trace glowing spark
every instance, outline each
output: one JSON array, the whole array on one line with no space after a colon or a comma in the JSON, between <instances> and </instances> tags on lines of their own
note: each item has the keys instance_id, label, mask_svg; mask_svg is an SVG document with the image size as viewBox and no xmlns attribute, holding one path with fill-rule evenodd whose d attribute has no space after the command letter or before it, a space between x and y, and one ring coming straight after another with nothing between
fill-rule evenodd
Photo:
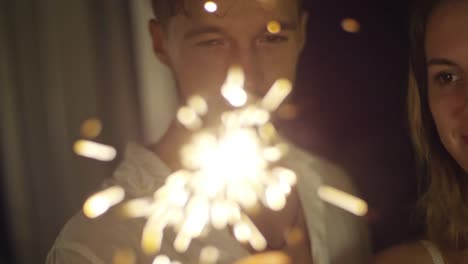
<instances>
[{"instance_id":1,"label":"glowing spark","mask_svg":"<svg viewBox=\"0 0 468 264\"><path fill-rule=\"evenodd\" d=\"M350 18L346 18L345 20L344 18L341 24L343 30L349 33L358 33L360 30L360 24L356 19Z\"/></svg>"},{"instance_id":2,"label":"glowing spark","mask_svg":"<svg viewBox=\"0 0 468 264\"><path fill-rule=\"evenodd\" d=\"M272 21L268 23L267 28L268 32L270 32L272 34L276 34L280 33L282 29L281 24L277 21Z\"/></svg>"},{"instance_id":3,"label":"glowing spark","mask_svg":"<svg viewBox=\"0 0 468 264\"><path fill-rule=\"evenodd\" d=\"M82 126L81 127L81 132L84 138L93 139L97 137L98 137L102 130L102 124L100 120L96 118L92 118L83 122Z\"/></svg>"},{"instance_id":4,"label":"glowing spark","mask_svg":"<svg viewBox=\"0 0 468 264\"><path fill-rule=\"evenodd\" d=\"M200 263L203 264L213 264L217 262L220 254L218 249L214 247L209 246L202 249L200 255Z\"/></svg>"},{"instance_id":5,"label":"glowing spark","mask_svg":"<svg viewBox=\"0 0 468 264\"><path fill-rule=\"evenodd\" d=\"M304 239L304 235L300 228L294 228L293 229L288 232L287 231L286 238L287 244L291 247L293 247L299 245Z\"/></svg>"},{"instance_id":6,"label":"glowing spark","mask_svg":"<svg viewBox=\"0 0 468 264\"><path fill-rule=\"evenodd\" d=\"M201 117L207 114L208 106L205 100L196 94L187 100L187 105L180 108L177 114L178 121L188 129L194 132L189 142L180 149L182 169L170 175L162 187L157 190L151 198L132 200L123 204L120 211L126 217L144 217L148 219L144 227L141 242L141 247L145 253L151 255L160 251L165 229L171 227L177 232L173 245L175 250L182 253L187 251L192 241L211 229L221 229L231 227L237 240L249 243L253 249L260 251L267 247L267 241L243 210L251 210L260 202L273 210L280 210L285 206L286 198L297 179L294 172L286 168L271 166L280 161L287 153L287 145L283 144L277 135L276 130L270 122L272 112L278 107L291 91L291 82L281 79L276 82L262 101L245 106L249 98L244 88L245 77L242 68L235 66L229 68L226 80L221 89L221 95L237 109L227 111L221 114L222 122L217 130L201 130L203 123ZM92 217L103 213L114 204L99 196L93 203ZM208 263L215 258L215 250L207 249L200 255L206 257L205 262ZM169 259L159 256L154 263L168 263Z\"/></svg>"},{"instance_id":7,"label":"glowing spark","mask_svg":"<svg viewBox=\"0 0 468 264\"><path fill-rule=\"evenodd\" d=\"M161 256L157 256L154 260L152 264L171 264L171 260L165 255L159 255Z\"/></svg>"},{"instance_id":8,"label":"glowing spark","mask_svg":"<svg viewBox=\"0 0 468 264\"><path fill-rule=\"evenodd\" d=\"M273 185L268 187L265 194L266 204L269 208L275 211L279 211L283 209L286 203L286 199L285 194L282 188L278 186Z\"/></svg>"},{"instance_id":9,"label":"glowing spark","mask_svg":"<svg viewBox=\"0 0 468 264\"><path fill-rule=\"evenodd\" d=\"M114 256L113 259L113 264L136 264L136 256L134 251L129 249L124 249L126 250L118 250Z\"/></svg>"},{"instance_id":10,"label":"glowing spark","mask_svg":"<svg viewBox=\"0 0 468 264\"><path fill-rule=\"evenodd\" d=\"M111 207L119 203L124 199L125 193L123 188L118 186L114 186L97 193L88 198L83 207L83 211L86 216L90 218L95 218L101 215L107 211Z\"/></svg>"},{"instance_id":11,"label":"glowing spark","mask_svg":"<svg viewBox=\"0 0 468 264\"><path fill-rule=\"evenodd\" d=\"M205 115L208 111L208 106L206 100L201 97L202 96L196 95L189 98L188 102L188 106L193 110L199 115L201 116Z\"/></svg>"},{"instance_id":12,"label":"glowing spark","mask_svg":"<svg viewBox=\"0 0 468 264\"><path fill-rule=\"evenodd\" d=\"M178 234L174 242L174 249L180 253L186 252L190 244L192 239L189 235L182 233L178 233Z\"/></svg>"},{"instance_id":13,"label":"glowing spark","mask_svg":"<svg viewBox=\"0 0 468 264\"><path fill-rule=\"evenodd\" d=\"M136 199L129 201L122 205L121 212L125 217L134 218L145 217L150 215L152 211L150 210L151 208L151 203L152 202L147 199Z\"/></svg>"},{"instance_id":14,"label":"glowing spark","mask_svg":"<svg viewBox=\"0 0 468 264\"><path fill-rule=\"evenodd\" d=\"M177 118L180 123L184 125L187 129L194 130L201 128L202 124L202 122L195 111L191 108L187 107L183 107L178 111L177 116Z\"/></svg>"},{"instance_id":15,"label":"glowing spark","mask_svg":"<svg viewBox=\"0 0 468 264\"><path fill-rule=\"evenodd\" d=\"M280 148L276 147L268 147L263 150L263 154L264 158L270 162L276 162L280 160L282 158L283 154Z\"/></svg>"},{"instance_id":16,"label":"glowing spark","mask_svg":"<svg viewBox=\"0 0 468 264\"><path fill-rule=\"evenodd\" d=\"M252 235L252 232L249 225L248 224L243 222L238 222L234 227L234 234L237 240L242 243L246 242L250 240Z\"/></svg>"},{"instance_id":17,"label":"glowing spark","mask_svg":"<svg viewBox=\"0 0 468 264\"><path fill-rule=\"evenodd\" d=\"M267 110L271 112L275 111L291 92L292 90L292 84L289 80L285 79L280 79L275 82L270 90L263 99L262 102L262 106Z\"/></svg>"},{"instance_id":18,"label":"glowing spark","mask_svg":"<svg viewBox=\"0 0 468 264\"><path fill-rule=\"evenodd\" d=\"M216 3L212 1L207 1L204 6L205 10L210 13L213 13L217 11L218 9L218 7Z\"/></svg>"},{"instance_id":19,"label":"glowing spark","mask_svg":"<svg viewBox=\"0 0 468 264\"><path fill-rule=\"evenodd\" d=\"M255 250L260 251L261 251L265 250L267 246L267 242L265 238L254 224L245 214L242 220L249 226L251 233L251 235L249 241L250 246Z\"/></svg>"},{"instance_id":20,"label":"glowing spark","mask_svg":"<svg viewBox=\"0 0 468 264\"><path fill-rule=\"evenodd\" d=\"M229 206L223 201L214 201L212 206L211 209L211 221L213 225L216 229L222 229L226 227L228 223L230 214Z\"/></svg>"},{"instance_id":21,"label":"glowing spark","mask_svg":"<svg viewBox=\"0 0 468 264\"><path fill-rule=\"evenodd\" d=\"M78 155L97 160L102 161L112 161L116 156L117 152L113 147L98 143L90 141L84 140L79 140L73 145L74 152Z\"/></svg>"},{"instance_id":22,"label":"glowing spark","mask_svg":"<svg viewBox=\"0 0 468 264\"><path fill-rule=\"evenodd\" d=\"M245 78L244 73L241 67L237 66L234 66L229 69L226 81L221 88L221 92L223 96L232 106L237 107L241 107L245 105L247 101L248 97L246 92L243 87L244 86Z\"/></svg>"},{"instance_id":23,"label":"glowing spark","mask_svg":"<svg viewBox=\"0 0 468 264\"><path fill-rule=\"evenodd\" d=\"M358 216L363 216L368 212L368 207L365 201L342 191L329 186L321 186L318 191L318 196L323 200L327 202L345 210Z\"/></svg>"},{"instance_id":24,"label":"glowing spark","mask_svg":"<svg viewBox=\"0 0 468 264\"><path fill-rule=\"evenodd\" d=\"M243 258L243 259L239 261L234 263L235 264L256 264L260 263L277 264L291 264L293 263L289 256L283 252L275 251L274 252L270 252L254 255L247 258Z\"/></svg>"}]
</instances>

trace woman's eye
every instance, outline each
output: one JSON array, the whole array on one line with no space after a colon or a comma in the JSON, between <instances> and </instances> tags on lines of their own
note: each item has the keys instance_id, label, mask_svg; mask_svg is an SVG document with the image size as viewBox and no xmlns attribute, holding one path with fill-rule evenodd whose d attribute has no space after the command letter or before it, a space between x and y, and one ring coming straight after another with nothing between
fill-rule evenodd
<instances>
[{"instance_id":1,"label":"woman's eye","mask_svg":"<svg viewBox=\"0 0 468 264\"><path fill-rule=\"evenodd\" d=\"M450 84L459 80L459 78L456 74L448 72L440 72L435 76L435 80L437 84L441 85L445 85Z\"/></svg>"},{"instance_id":2,"label":"woman's eye","mask_svg":"<svg viewBox=\"0 0 468 264\"><path fill-rule=\"evenodd\" d=\"M263 43L271 43L273 44L280 43L288 41L288 38L284 36L276 35L268 35L263 37L262 37L260 41Z\"/></svg>"},{"instance_id":3,"label":"woman's eye","mask_svg":"<svg viewBox=\"0 0 468 264\"><path fill-rule=\"evenodd\" d=\"M197 46L208 47L216 46L220 46L225 44L225 41L222 39L213 39L209 40L203 41L196 43Z\"/></svg>"}]
</instances>

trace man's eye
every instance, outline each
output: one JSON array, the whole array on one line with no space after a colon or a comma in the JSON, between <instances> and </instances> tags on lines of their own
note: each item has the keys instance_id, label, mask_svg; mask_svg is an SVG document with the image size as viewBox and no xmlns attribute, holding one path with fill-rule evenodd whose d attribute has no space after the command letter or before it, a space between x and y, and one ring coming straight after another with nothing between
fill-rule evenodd
<instances>
[{"instance_id":1,"label":"man's eye","mask_svg":"<svg viewBox=\"0 0 468 264\"><path fill-rule=\"evenodd\" d=\"M260 40L260 42L265 43L272 43L272 44L285 42L288 41L288 38L284 36L274 35L269 35L262 37Z\"/></svg>"},{"instance_id":2,"label":"man's eye","mask_svg":"<svg viewBox=\"0 0 468 264\"><path fill-rule=\"evenodd\" d=\"M198 46L208 47L213 46L220 46L225 44L225 41L222 39L212 39L210 40L202 41L195 44Z\"/></svg>"},{"instance_id":3,"label":"man's eye","mask_svg":"<svg viewBox=\"0 0 468 264\"><path fill-rule=\"evenodd\" d=\"M461 79L456 74L448 72L440 72L434 78L436 83L440 85L447 85L458 81Z\"/></svg>"}]
</instances>

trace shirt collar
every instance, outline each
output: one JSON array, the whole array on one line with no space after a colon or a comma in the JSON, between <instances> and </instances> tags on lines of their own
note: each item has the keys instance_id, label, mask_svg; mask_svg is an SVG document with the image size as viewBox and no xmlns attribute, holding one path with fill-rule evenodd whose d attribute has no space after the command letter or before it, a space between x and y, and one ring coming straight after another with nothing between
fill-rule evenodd
<instances>
[{"instance_id":1,"label":"shirt collar","mask_svg":"<svg viewBox=\"0 0 468 264\"><path fill-rule=\"evenodd\" d=\"M171 174L171 171L167 165L153 152L143 146L136 143L128 143L126 147L124 159L117 169L114 173L113 177L117 184L123 187L129 196L138 197L150 195L164 184L166 177Z\"/></svg>"}]
</instances>

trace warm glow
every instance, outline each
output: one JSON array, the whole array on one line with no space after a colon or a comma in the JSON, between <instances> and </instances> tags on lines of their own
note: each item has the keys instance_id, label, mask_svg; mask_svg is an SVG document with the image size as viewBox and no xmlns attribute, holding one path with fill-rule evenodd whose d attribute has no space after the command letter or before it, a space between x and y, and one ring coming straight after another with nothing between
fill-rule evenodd
<instances>
[{"instance_id":1,"label":"warm glow","mask_svg":"<svg viewBox=\"0 0 468 264\"><path fill-rule=\"evenodd\" d=\"M248 97L246 91L244 90L244 86L245 78L244 73L241 67L237 66L232 66L228 71L226 80L221 89L221 92L223 96L232 106L237 107L241 107L245 105L247 101Z\"/></svg>"},{"instance_id":2,"label":"warm glow","mask_svg":"<svg viewBox=\"0 0 468 264\"><path fill-rule=\"evenodd\" d=\"M358 216L364 216L368 212L368 207L365 201L354 196L332 187L328 186L321 186L318 191L318 196L323 200L327 202L345 210Z\"/></svg>"},{"instance_id":3,"label":"warm glow","mask_svg":"<svg viewBox=\"0 0 468 264\"><path fill-rule=\"evenodd\" d=\"M198 95L197 95L190 97L187 103L189 104L187 105L199 115L201 116L205 115L208 111L208 107L207 103L205 99Z\"/></svg>"},{"instance_id":4,"label":"warm glow","mask_svg":"<svg viewBox=\"0 0 468 264\"><path fill-rule=\"evenodd\" d=\"M343 19L341 25L343 30L349 33L358 33L360 30L360 24L356 19L350 18L345 18L347 19Z\"/></svg>"},{"instance_id":5,"label":"warm glow","mask_svg":"<svg viewBox=\"0 0 468 264\"><path fill-rule=\"evenodd\" d=\"M136 260L136 256L134 251L130 249L127 249L123 250L118 250L115 255L114 255L112 264L137 264Z\"/></svg>"},{"instance_id":6,"label":"warm glow","mask_svg":"<svg viewBox=\"0 0 468 264\"><path fill-rule=\"evenodd\" d=\"M273 85L269 91L263 99L262 104L262 105L266 110L271 111L275 111L291 92L292 90L292 84L289 80L285 79L278 79Z\"/></svg>"},{"instance_id":7,"label":"warm glow","mask_svg":"<svg viewBox=\"0 0 468 264\"><path fill-rule=\"evenodd\" d=\"M220 230L226 227L228 223L230 210L229 211L229 206L223 201L214 201L211 208L211 220L213 227Z\"/></svg>"},{"instance_id":8,"label":"warm glow","mask_svg":"<svg viewBox=\"0 0 468 264\"><path fill-rule=\"evenodd\" d=\"M273 34L277 34L281 32L282 28L281 29L281 24L277 21L272 21L268 23L267 28L268 32Z\"/></svg>"},{"instance_id":9,"label":"warm glow","mask_svg":"<svg viewBox=\"0 0 468 264\"><path fill-rule=\"evenodd\" d=\"M213 264L217 263L218 259L219 259L220 253L218 249L214 247L210 246L203 248L200 253L200 263L203 264Z\"/></svg>"},{"instance_id":10,"label":"warm glow","mask_svg":"<svg viewBox=\"0 0 468 264\"><path fill-rule=\"evenodd\" d=\"M152 264L171 264L171 260L165 255L160 255L158 256L154 259L154 260Z\"/></svg>"},{"instance_id":11,"label":"warm glow","mask_svg":"<svg viewBox=\"0 0 468 264\"><path fill-rule=\"evenodd\" d=\"M265 195L266 205L271 209L275 211L279 211L283 209L286 203L286 199L285 194L283 190L284 189L279 186L275 185L272 185L267 188Z\"/></svg>"},{"instance_id":12,"label":"warm glow","mask_svg":"<svg viewBox=\"0 0 468 264\"><path fill-rule=\"evenodd\" d=\"M205 10L210 13L213 13L217 11L218 9L218 7L216 3L212 1L207 1L204 6Z\"/></svg>"},{"instance_id":13,"label":"warm glow","mask_svg":"<svg viewBox=\"0 0 468 264\"><path fill-rule=\"evenodd\" d=\"M201 119L198 116L196 112L191 108L187 107L183 107L181 108L180 108L177 114L177 118L180 123L184 125L187 129L194 130L199 129L202 125Z\"/></svg>"},{"instance_id":14,"label":"warm glow","mask_svg":"<svg viewBox=\"0 0 468 264\"><path fill-rule=\"evenodd\" d=\"M120 210L121 212L125 217L134 218L144 217L150 215L152 211L148 209L152 208L151 207L151 203L150 200L146 199L134 199L123 204Z\"/></svg>"},{"instance_id":15,"label":"warm glow","mask_svg":"<svg viewBox=\"0 0 468 264\"><path fill-rule=\"evenodd\" d=\"M158 207L149 218L144 227L142 236L141 245L144 253L150 255L158 252L162 246L163 232L164 228L165 228L169 221L170 216L168 214L164 214L162 207Z\"/></svg>"},{"instance_id":16,"label":"warm glow","mask_svg":"<svg viewBox=\"0 0 468 264\"><path fill-rule=\"evenodd\" d=\"M238 241L242 243L246 242L250 240L252 235L252 231L247 223L242 222L238 222L234 227L234 233L235 237Z\"/></svg>"},{"instance_id":17,"label":"warm glow","mask_svg":"<svg viewBox=\"0 0 468 264\"><path fill-rule=\"evenodd\" d=\"M102 124L100 120L96 118L90 118L83 122L81 129L82 136L89 139L93 139L99 136L102 130Z\"/></svg>"},{"instance_id":18,"label":"warm glow","mask_svg":"<svg viewBox=\"0 0 468 264\"><path fill-rule=\"evenodd\" d=\"M105 213L108 209L116 204L121 202L124 198L125 193L123 188L118 186L114 186L99 192L93 195L87 199L83 206L83 213L89 218L95 218Z\"/></svg>"},{"instance_id":19,"label":"warm glow","mask_svg":"<svg viewBox=\"0 0 468 264\"><path fill-rule=\"evenodd\" d=\"M79 140L73 145L74 152L78 155L97 160L102 161L111 161L115 159L117 152L113 147L98 143L86 140Z\"/></svg>"},{"instance_id":20,"label":"warm glow","mask_svg":"<svg viewBox=\"0 0 468 264\"><path fill-rule=\"evenodd\" d=\"M241 242L248 243L254 250L261 251L266 249L267 241L245 212L251 212L258 208L259 203L273 210L280 210L284 208L286 199L297 180L294 172L287 168L273 166L287 155L288 146L282 142L271 122L272 114L291 92L292 83L284 78L275 82L271 89L263 99L248 105L248 95L244 88L245 76L242 68L238 66L229 67L225 81L221 89L222 96L236 108L220 113L220 125L215 129L203 129L203 118L208 112L208 105L205 99L198 95L191 96L185 105L177 111L177 120L192 133L183 146L176 151L180 154L182 169L168 176L163 185L151 197L134 199L124 203L118 211L126 217L142 217L147 218L141 239L141 246L145 254L152 255L158 253L162 246L165 228L171 228L177 233L172 247L181 254L187 251L192 241L209 232L211 228L220 229L231 228L236 239ZM112 198L107 195L93 195L85 205L84 210L91 217L95 217L105 212L112 206L123 199L123 192L120 196ZM202 250L200 257L201 263L215 263L220 256L216 248L209 247ZM170 263L169 259L160 255L152 262L158 264ZM86 146L76 144L76 152L84 152ZM280 26L273 23L270 27Z\"/></svg>"},{"instance_id":21,"label":"warm glow","mask_svg":"<svg viewBox=\"0 0 468 264\"><path fill-rule=\"evenodd\" d=\"M265 238L254 224L248 217L244 217L243 220L249 227L251 232L251 236L249 240L250 245L254 250L261 251L265 250L267 246L267 242Z\"/></svg>"},{"instance_id":22,"label":"warm glow","mask_svg":"<svg viewBox=\"0 0 468 264\"><path fill-rule=\"evenodd\" d=\"M174 248L177 252L182 253L186 252L190 244L192 239L189 235L182 233L179 232L174 242Z\"/></svg>"}]
</instances>

